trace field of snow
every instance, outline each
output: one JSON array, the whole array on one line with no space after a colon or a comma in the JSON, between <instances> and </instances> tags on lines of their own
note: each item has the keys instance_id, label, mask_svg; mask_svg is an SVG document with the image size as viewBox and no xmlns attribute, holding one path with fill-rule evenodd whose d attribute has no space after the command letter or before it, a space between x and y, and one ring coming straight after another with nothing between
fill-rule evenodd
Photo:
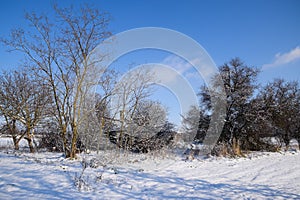
<instances>
[{"instance_id":1,"label":"field of snow","mask_svg":"<svg viewBox=\"0 0 300 200\"><path fill-rule=\"evenodd\" d=\"M258 153L252 154L245 158L232 159L228 158L206 158L190 161L185 161L178 157L159 158L149 155L139 155L129 154L125 155L114 152L100 155L81 155L77 161L65 159L58 153L38 153L34 154L9 152L2 150L0 154L0 199L177 199L295 199L300 199L300 152Z\"/></svg>"}]
</instances>

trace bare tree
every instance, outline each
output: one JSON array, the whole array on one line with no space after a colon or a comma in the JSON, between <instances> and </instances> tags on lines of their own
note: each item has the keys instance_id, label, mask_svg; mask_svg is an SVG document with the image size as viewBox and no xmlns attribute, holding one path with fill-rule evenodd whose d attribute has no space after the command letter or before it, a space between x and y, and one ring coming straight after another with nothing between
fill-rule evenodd
<instances>
[{"instance_id":1,"label":"bare tree","mask_svg":"<svg viewBox=\"0 0 300 200\"><path fill-rule=\"evenodd\" d=\"M3 75L0 82L1 86L1 104L0 109L2 113L5 117L6 123L9 129L14 141L15 149L18 149L18 144L21 139L25 136L25 138L28 142L30 152L34 152L33 140L35 127L37 126L41 119L47 117L47 111L51 108L52 104L52 100L49 96L50 91L47 85L41 80L36 77L32 77L23 70L8 72ZM16 129L16 121L20 122L25 128L25 132L18 136L18 132Z\"/></svg>"},{"instance_id":2,"label":"bare tree","mask_svg":"<svg viewBox=\"0 0 300 200\"><path fill-rule=\"evenodd\" d=\"M299 115L300 109L300 90L298 82L294 82L292 81L288 82L281 79L276 79L270 83L262 89L259 95L260 103L264 108L266 117L267 115L268 117L266 121L270 124L272 128L272 132L268 136L275 136L279 137L286 147L288 147L291 139L294 138L298 140L298 143L300 143L300 136L299 132L300 124L300 119Z\"/></svg>"},{"instance_id":3,"label":"bare tree","mask_svg":"<svg viewBox=\"0 0 300 200\"><path fill-rule=\"evenodd\" d=\"M227 113L225 125L224 130L220 138L231 143L232 143L234 138L237 140L242 138L247 134L245 129L250 122L247 117L250 108L249 105L250 101L257 86L255 82L258 73L258 69L244 65L245 64L238 59L232 59L229 63L224 65L220 67L221 75L223 79L225 88L227 95Z\"/></svg>"},{"instance_id":4,"label":"bare tree","mask_svg":"<svg viewBox=\"0 0 300 200\"><path fill-rule=\"evenodd\" d=\"M88 116L90 117L84 123L81 127L84 131L80 131L80 138L84 138L84 142L86 146L90 149L96 149L98 154L100 149L106 149L109 143L108 139L104 133L106 133L113 129L115 122L113 114L110 107L111 103L111 98L114 94L114 87L116 83L118 74L115 70L111 69L107 69L101 77L98 84L99 89L97 90L101 93L97 93L94 98L93 109L91 106Z\"/></svg>"},{"instance_id":5,"label":"bare tree","mask_svg":"<svg viewBox=\"0 0 300 200\"><path fill-rule=\"evenodd\" d=\"M201 143L203 142L206 135L207 130L208 130L210 119L208 114L203 110L195 106L192 106L188 112L183 117L182 123L184 131L183 139L186 141L193 141Z\"/></svg>"},{"instance_id":6,"label":"bare tree","mask_svg":"<svg viewBox=\"0 0 300 200\"><path fill-rule=\"evenodd\" d=\"M113 117L118 120L121 132L120 137L120 143L122 140L123 132L130 132L130 124L132 124L133 119L139 104L150 96L152 92L151 84L154 79L154 74L149 70L144 68L140 68L140 69L128 72L126 76L122 77L122 80L118 82L114 88L112 99L112 105Z\"/></svg>"},{"instance_id":7,"label":"bare tree","mask_svg":"<svg viewBox=\"0 0 300 200\"><path fill-rule=\"evenodd\" d=\"M243 141L247 140L248 133L248 129L252 126L252 120L251 118L252 114L251 101L253 97L254 92L258 87L255 81L259 70L256 68L245 65L239 58L235 58L228 63L226 63L219 68L220 72L223 82L226 94L226 112L225 123L223 129L219 138L219 143L225 144L229 148L225 151L231 151L227 153L240 154L240 145ZM207 87L202 87L199 94L200 98L201 110L199 118L200 122L198 123L199 127L197 128L198 132L203 128L204 130L207 129L210 115L206 116L206 114L209 114L213 112L211 106L211 98L213 95L216 96L215 91L209 91ZM210 126L214 126L211 123Z\"/></svg>"},{"instance_id":8,"label":"bare tree","mask_svg":"<svg viewBox=\"0 0 300 200\"><path fill-rule=\"evenodd\" d=\"M82 121L86 120L86 116L90 111L85 114L83 113L84 109L90 109L85 107L85 103L88 102L88 95L91 95L91 87L98 85L97 75L104 71L104 68L100 68L99 65L106 55L96 55L99 60L93 60L93 64L88 60L92 51L96 46L111 34L106 30L108 22L109 21L105 13L100 13L98 10L87 7L83 7L80 11L80 15L76 16L73 14L75 10L69 9L56 9L56 11L65 24L65 28L61 30L65 36L62 40L63 47L64 59L68 59L69 63L65 66L70 68L72 73L73 73L76 84L72 89L73 95L70 104L71 108L69 109L70 123L72 131L71 152L70 157L74 158L76 153L76 144L78 137L78 127Z\"/></svg>"},{"instance_id":9,"label":"bare tree","mask_svg":"<svg viewBox=\"0 0 300 200\"><path fill-rule=\"evenodd\" d=\"M149 138L157 133L163 129L165 124L167 120L167 110L158 102L149 100L145 100L140 102L139 102L137 106L136 107L134 114L133 112L132 122L129 126L131 131L133 135L145 138Z\"/></svg>"},{"instance_id":10,"label":"bare tree","mask_svg":"<svg viewBox=\"0 0 300 200\"><path fill-rule=\"evenodd\" d=\"M109 22L109 17L105 12L101 12L88 6L82 7L78 10L71 8L61 9L54 6L55 18L50 19L46 16L39 16L35 14L27 14L26 18L29 22L31 26L30 32L26 33L23 29L18 29L11 32L11 38L7 40L1 40L6 44L16 50L23 52L31 66L35 67L36 72L47 81L51 89L56 109L54 114L58 122L64 146L64 150L66 157L75 158L76 150L76 144L78 137L78 127L82 116L81 109L85 100L85 95L90 91L89 88L98 83L97 81L89 82L91 73L89 73L91 69L98 69L95 65L100 62L107 55L97 55L99 59L93 63L89 62L89 55L98 44L111 34L106 30ZM67 134L71 130L71 144L70 147Z\"/></svg>"},{"instance_id":11,"label":"bare tree","mask_svg":"<svg viewBox=\"0 0 300 200\"><path fill-rule=\"evenodd\" d=\"M3 128L2 131L7 133L12 136L12 137L14 144L15 150L19 150L19 144L20 140L24 137L25 133L24 134L20 134L19 129L18 131L16 123L17 121L17 117L21 111L20 110L19 101L14 101L17 96L17 90L14 88L18 88L17 87L14 80L13 79L12 75L8 73L4 73L0 78L1 83L0 84L0 108L1 114L4 118L6 123Z\"/></svg>"}]
</instances>

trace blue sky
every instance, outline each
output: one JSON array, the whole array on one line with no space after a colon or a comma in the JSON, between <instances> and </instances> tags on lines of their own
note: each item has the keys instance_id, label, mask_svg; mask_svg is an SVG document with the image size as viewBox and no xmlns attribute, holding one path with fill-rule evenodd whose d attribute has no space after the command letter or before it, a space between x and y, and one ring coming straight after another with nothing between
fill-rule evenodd
<instances>
[{"instance_id":1,"label":"blue sky","mask_svg":"<svg viewBox=\"0 0 300 200\"><path fill-rule=\"evenodd\" d=\"M115 33L138 27L162 27L172 29L188 35L202 45L218 66L235 57L240 57L247 65L259 67L263 70L257 80L263 84L277 77L288 79L300 81L300 1L294 0L270 0L258 1L254 0L248 1L226 0L222 1L182 0L130 0L126 1L118 0L108 1L57 1L58 5L65 6L72 4L77 5L88 2L110 13L112 17L110 25L110 30ZM51 14L51 5L56 1L40 1L36 0L26 1L1 1L0 11L1 37L7 36L12 28L21 27L27 28L24 16L25 11L33 11ZM185 65L180 59L171 57L166 53L150 50L142 52L133 53L120 60L116 65L123 66L126 62L141 64L145 62L161 62L165 64L170 60L176 69L181 70ZM20 57L13 53L6 53L6 47L0 44L0 69L5 69L9 67L16 67L20 61ZM178 106L171 106L176 104L176 99L170 94L169 99L161 101L169 105L171 113L178 113ZM172 121L178 122L178 117L173 116ZM195 84L195 77L191 77L190 81ZM158 92L157 97L161 95Z\"/></svg>"}]
</instances>

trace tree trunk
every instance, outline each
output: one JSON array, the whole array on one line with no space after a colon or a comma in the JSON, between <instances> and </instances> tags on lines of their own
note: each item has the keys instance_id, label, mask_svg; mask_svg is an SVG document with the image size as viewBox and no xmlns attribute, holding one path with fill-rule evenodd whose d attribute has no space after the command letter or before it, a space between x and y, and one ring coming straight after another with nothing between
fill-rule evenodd
<instances>
[{"instance_id":1,"label":"tree trunk","mask_svg":"<svg viewBox=\"0 0 300 200\"><path fill-rule=\"evenodd\" d=\"M14 145L15 150L19 150L19 141L21 140L18 140L17 135L16 120L12 120L12 126L10 130L11 131L10 135L11 134L13 139Z\"/></svg>"},{"instance_id":2,"label":"tree trunk","mask_svg":"<svg viewBox=\"0 0 300 200\"><path fill-rule=\"evenodd\" d=\"M70 150L68 145L67 134L67 130L65 125L61 125L62 129L61 135L63 143L63 150L66 158L69 158L70 156Z\"/></svg>"},{"instance_id":3,"label":"tree trunk","mask_svg":"<svg viewBox=\"0 0 300 200\"><path fill-rule=\"evenodd\" d=\"M31 137L28 141L29 147L30 149L30 153L35 153L35 148L34 150L33 141Z\"/></svg>"},{"instance_id":4,"label":"tree trunk","mask_svg":"<svg viewBox=\"0 0 300 200\"><path fill-rule=\"evenodd\" d=\"M30 129L29 131L28 129L27 134L25 138L27 140L30 151L30 153L35 153L34 145L33 144L33 137L32 139L33 135L30 133Z\"/></svg>"},{"instance_id":5,"label":"tree trunk","mask_svg":"<svg viewBox=\"0 0 300 200\"><path fill-rule=\"evenodd\" d=\"M241 153L240 144L239 140L234 137L233 140L233 153L238 156L239 156L243 155Z\"/></svg>"},{"instance_id":6,"label":"tree trunk","mask_svg":"<svg viewBox=\"0 0 300 200\"><path fill-rule=\"evenodd\" d=\"M300 149L300 138L297 138L298 145L299 151Z\"/></svg>"},{"instance_id":7,"label":"tree trunk","mask_svg":"<svg viewBox=\"0 0 300 200\"><path fill-rule=\"evenodd\" d=\"M290 139L291 139L289 135L290 135L288 131L285 131L285 135L284 133L283 138L285 145L285 150L288 150L289 148L290 143Z\"/></svg>"},{"instance_id":8,"label":"tree trunk","mask_svg":"<svg viewBox=\"0 0 300 200\"><path fill-rule=\"evenodd\" d=\"M17 138L17 136L12 136L14 144L14 148L15 150L19 150L19 142Z\"/></svg>"},{"instance_id":9,"label":"tree trunk","mask_svg":"<svg viewBox=\"0 0 300 200\"><path fill-rule=\"evenodd\" d=\"M97 154L99 154L100 148L100 142L103 134L104 122L105 122L103 118L102 116L101 119L100 124L101 122L100 127L98 138L97 145Z\"/></svg>"},{"instance_id":10,"label":"tree trunk","mask_svg":"<svg viewBox=\"0 0 300 200\"><path fill-rule=\"evenodd\" d=\"M76 157L76 153L77 149L76 144L77 142L78 132L76 124L74 124L73 127L73 135L71 144L71 148L70 157L71 159L75 159Z\"/></svg>"}]
</instances>

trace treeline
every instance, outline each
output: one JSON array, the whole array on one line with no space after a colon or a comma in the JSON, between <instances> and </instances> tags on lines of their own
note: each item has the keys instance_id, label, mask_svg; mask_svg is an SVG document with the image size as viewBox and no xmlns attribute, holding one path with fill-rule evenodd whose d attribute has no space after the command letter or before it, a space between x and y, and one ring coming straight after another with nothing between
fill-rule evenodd
<instances>
[{"instance_id":1,"label":"treeline","mask_svg":"<svg viewBox=\"0 0 300 200\"><path fill-rule=\"evenodd\" d=\"M109 52L93 52L96 46L112 35L108 30L110 16L106 13L88 6L77 8L59 8L55 6L51 18L33 13L25 15L29 25L27 29L18 29L12 30L10 36L0 41L11 50L19 52L24 56L22 65L15 70L0 72L0 112L2 124L0 132L12 137L15 149L18 150L20 141L26 138L31 153L35 151L37 146L64 152L66 157L75 158L77 152L83 149L99 150L110 147L113 142L117 147L137 152L147 152L170 144L175 137L174 126L168 122L166 108L150 98L153 92L151 85L155 79L155 75L145 68L128 72L125 79L115 70L102 65L104 60L109 59ZM257 68L249 67L238 59L234 59L219 68L224 84L226 95L226 114L224 127L213 153L218 154L241 154L241 150L275 150L281 146L289 147L289 142L293 138L300 140L300 94L298 82L289 82L279 79L275 80L264 86L258 85L256 81L259 72ZM214 111L211 104L211 98L214 93L203 86L199 93L200 107L194 107L184 116L183 123L185 128L184 137L197 133L195 138L187 138L199 143L204 140ZM279 147L268 141L270 138L278 138ZM35 139L38 134L39 140L35 145ZM91 63L90 57L94 59Z\"/></svg>"},{"instance_id":2,"label":"treeline","mask_svg":"<svg viewBox=\"0 0 300 200\"><path fill-rule=\"evenodd\" d=\"M276 79L264 86L257 84L257 77L259 73L259 69L245 65L238 57L219 67L220 74L223 80L226 94L226 110L225 123L218 142L213 151L214 154L220 154L241 155L243 150L260 150L275 151L283 147L288 148L290 144L291 139L296 139L300 145L300 90L298 81L286 81L282 79ZM211 114L214 112L211 105L211 95L215 95L213 91L209 91L207 87L203 86L198 94L200 103L200 107L194 107L188 112L184 118L184 126L186 131L191 133L197 132L195 141L201 143L204 139L210 123Z\"/></svg>"},{"instance_id":3,"label":"treeline","mask_svg":"<svg viewBox=\"0 0 300 200\"><path fill-rule=\"evenodd\" d=\"M34 13L26 14L26 18L29 25L26 30L22 29L12 30L10 36L1 40L9 49L21 53L24 57L23 65L15 70L5 71L0 74L0 113L3 124L0 132L12 136L15 148L19 150L19 143L23 138L27 140L30 152L34 152L37 145L64 152L66 157L75 158L77 153L82 147L98 151L109 146L109 131L116 130L120 133L116 142L121 148L125 138L146 138L135 144L126 141L126 145L134 145L138 146L142 143L147 141L156 134L163 132L171 132L172 128L167 120L167 110L158 102L154 101L149 98L153 91L150 86L153 81L154 75L148 70L143 69L134 71L127 74L126 80L119 81L121 75L113 69L106 69L107 66L102 66L102 62L109 56L109 52L94 52L98 55L93 55L93 49L112 34L107 29L111 17L106 13L88 6L78 8L59 8L54 6L52 18ZM40 138L38 144L34 145L37 134ZM88 59L94 57L93 63Z\"/></svg>"}]
</instances>

